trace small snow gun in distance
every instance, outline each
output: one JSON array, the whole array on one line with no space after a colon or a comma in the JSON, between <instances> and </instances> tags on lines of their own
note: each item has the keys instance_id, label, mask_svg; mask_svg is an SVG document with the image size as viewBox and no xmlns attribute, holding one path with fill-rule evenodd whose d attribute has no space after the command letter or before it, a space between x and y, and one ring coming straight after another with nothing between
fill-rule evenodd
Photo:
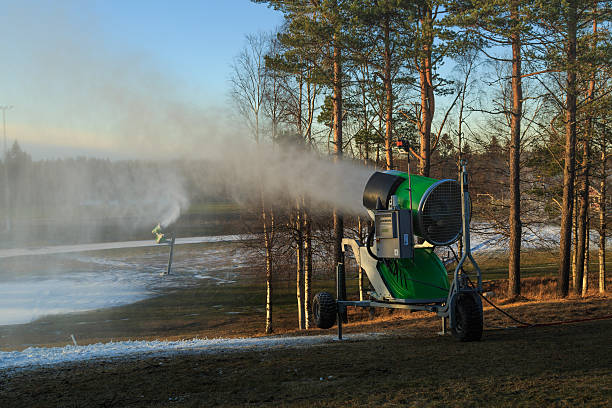
<instances>
[{"instance_id":1,"label":"small snow gun in distance","mask_svg":"<svg viewBox=\"0 0 612 408\"><path fill-rule=\"evenodd\" d=\"M154 235L155 239L158 244L168 243L169 241L164 232L162 232L162 228L160 224L156 224L158 225L152 230L152 234Z\"/></svg>"},{"instance_id":2,"label":"small snow gun in distance","mask_svg":"<svg viewBox=\"0 0 612 408\"><path fill-rule=\"evenodd\" d=\"M160 224L159 224L151 231L154 236L157 244L165 244L170 246L170 250L167 269L166 273L162 273L162 275L169 275L171 271L172 262L173 258L173 249L174 247L176 234L173 232L164 232Z\"/></svg>"}]
</instances>

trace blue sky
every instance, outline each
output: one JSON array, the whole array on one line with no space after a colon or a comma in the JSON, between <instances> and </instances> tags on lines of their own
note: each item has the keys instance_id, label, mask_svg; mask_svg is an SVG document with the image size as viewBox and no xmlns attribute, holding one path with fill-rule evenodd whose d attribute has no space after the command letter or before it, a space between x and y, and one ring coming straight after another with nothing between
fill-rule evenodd
<instances>
[{"instance_id":1,"label":"blue sky","mask_svg":"<svg viewBox=\"0 0 612 408\"><path fill-rule=\"evenodd\" d=\"M177 141L189 141L240 130L229 129L228 84L230 62L243 46L245 35L273 29L282 23L281 15L265 6L245 0L208 1L27 1L1 2L0 27L0 94L0 105L15 105L7 114L7 130L10 140L16 138L37 158L81 154L115 157L132 157L153 141L160 150L180 154Z\"/></svg>"},{"instance_id":2,"label":"blue sky","mask_svg":"<svg viewBox=\"0 0 612 408\"><path fill-rule=\"evenodd\" d=\"M264 31L271 31L282 22L281 14L261 4L255 4L247 0L207 0L203 1L97 1L92 3L90 12L96 18L109 46L148 53L158 63L161 68L194 83L199 84L214 94L210 101L218 101L219 97L226 91L228 66L244 44L244 35ZM72 10L75 19L79 18L80 11Z\"/></svg>"}]
</instances>

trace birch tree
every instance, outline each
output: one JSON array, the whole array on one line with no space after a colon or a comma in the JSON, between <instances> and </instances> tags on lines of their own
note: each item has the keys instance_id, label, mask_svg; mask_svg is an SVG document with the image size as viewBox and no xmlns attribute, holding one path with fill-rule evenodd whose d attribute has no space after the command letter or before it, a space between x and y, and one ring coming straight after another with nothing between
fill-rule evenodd
<instances>
[{"instance_id":1,"label":"birch tree","mask_svg":"<svg viewBox=\"0 0 612 408\"><path fill-rule=\"evenodd\" d=\"M250 126L254 140L258 147L262 144L261 129L261 117L265 99L268 95L269 77L265 65L265 56L268 50L269 38L266 34L261 33L257 35L248 35L246 39L246 45L235 60L231 68L231 93L232 99L241 115L246 119ZM273 333L272 308L272 296L273 290L272 286L273 268L272 243L274 235L274 213L266 201L263 185L266 181L259 178L260 212L263 234L263 241L265 252L265 274L266 294L265 303L266 307L265 328L266 333Z\"/></svg>"}]
</instances>

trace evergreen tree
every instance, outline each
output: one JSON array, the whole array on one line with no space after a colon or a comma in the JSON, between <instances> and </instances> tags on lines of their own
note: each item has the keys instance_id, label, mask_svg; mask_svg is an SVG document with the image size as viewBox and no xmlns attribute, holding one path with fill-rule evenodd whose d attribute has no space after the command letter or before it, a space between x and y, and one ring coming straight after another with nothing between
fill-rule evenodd
<instances>
[{"instance_id":1,"label":"evergreen tree","mask_svg":"<svg viewBox=\"0 0 612 408\"><path fill-rule=\"evenodd\" d=\"M414 44L414 16L411 2L403 0L370 0L368 1L356 1L350 2L350 25L353 53L353 59L357 60L354 65L369 66L373 76L377 77L381 80L384 93L383 113L385 126L384 136L386 168L393 169L393 143L395 96L399 92L398 85L408 79L405 74L406 60L407 56L411 54ZM366 125L364 135L368 134Z\"/></svg>"},{"instance_id":2,"label":"evergreen tree","mask_svg":"<svg viewBox=\"0 0 612 408\"><path fill-rule=\"evenodd\" d=\"M561 210L560 259L558 282L558 294L562 297L568 296L571 264L572 218L574 211L574 203L576 179L576 173L579 109L587 105L589 98L579 101L581 88L586 89L589 80L588 76L582 77L578 74L584 70L589 71L589 67L595 62L598 67L609 67L609 60L604 60L597 64L589 50L593 43L583 41L594 18L599 21L609 21L611 10L609 2L594 0L545 1L541 0L536 2L532 10L538 21L538 32L541 38L538 54L542 67L541 73L548 74L539 82L547 89L549 98L555 101L560 111L558 116L563 118L564 129L563 188ZM583 269L585 238L583 238L579 248L576 252L576 272L580 273ZM581 283L576 274L576 289L580 288ZM587 234L584 225L579 235ZM585 214L579 215L578 220L585 220ZM547 77L553 81L544 81Z\"/></svg>"},{"instance_id":3,"label":"evergreen tree","mask_svg":"<svg viewBox=\"0 0 612 408\"><path fill-rule=\"evenodd\" d=\"M509 222L509 230L510 234L508 276L509 281L508 296L517 296L521 294L520 275L520 259L522 230L521 213L521 190L520 163L521 141L521 122L523 114L523 87L522 83L523 73L522 68L523 62L522 49L525 44L532 40L530 16L530 11L533 1L529 0L461 0L448 2L450 13L449 20L459 24L467 35L473 35L477 38L478 47L491 59L511 64L511 91L512 107L507 111L501 112L510 118L509 173L510 201ZM491 55L490 48L507 46L511 48L511 58L502 58Z\"/></svg>"}]
</instances>

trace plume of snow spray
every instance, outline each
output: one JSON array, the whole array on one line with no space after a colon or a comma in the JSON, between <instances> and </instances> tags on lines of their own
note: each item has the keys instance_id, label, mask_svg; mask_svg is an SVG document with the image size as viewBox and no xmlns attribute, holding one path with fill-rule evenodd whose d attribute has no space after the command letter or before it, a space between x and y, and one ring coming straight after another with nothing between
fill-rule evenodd
<instances>
[{"instance_id":1,"label":"plume of snow spray","mask_svg":"<svg viewBox=\"0 0 612 408\"><path fill-rule=\"evenodd\" d=\"M329 158L301 148L289 146L254 145L244 144L239 148L227 147L222 160L208 157L206 161L215 167L216 180L207 179L199 187L205 190L215 183L220 183L229 188L231 196L239 202L246 201L255 201L261 192L272 205L275 200L290 198L295 200L305 198L315 207L336 208L347 214L359 214L364 212L361 196L365 185L373 170L347 160L335 162ZM217 151L224 149L220 146Z\"/></svg>"},{"instance_id":2,"label":"plume of snow spray","mask_svg":"<svg viewBox=\"0 0 612 408\"><path fill-rule=\"evenodd\" d=\"M88 205L99 215L117 217L137 215L138 223L169 225L189 206L189 198L210 190L223 189L240 202L259 197L260 189L270 201L280 197L300 198L308 197L313 204L335 207L349 213L362 212L361 193L371 170L347 162L333 163L330 159L302 149L265 145L257 146L248 140L246 127L224 109L198 106L196 102L202 95L189 95L195 90L180 80L161 73L154 68L157 64L138 51L131 53L108 47L103 33L95 31L95 24L87 24L88 31L62 10L52 6L27 7L16 4L7 8L0 18L0 34L7 38L25 35L32 37L18 48L0 45L0 50L14 63L0 68L5 77L28 78L24 83L18 82L13 94L22 95L24 86L37 95L36 105L43 106L36 121L25 121L10 131L27 149L44 149L50 142L57 148L88 149L89 155L140 160L115 171L93 170L78 165L59 179L37 185L44 192L54 187L62 197L65 215L71 217L75 211ZM9 21L21 21L31 29L24 33ZM187 160L207 162L205 167L184 165ZM186 185L185 172L199 183ZM155 169L143 160L161 160ZM48 26L56 27L49 33Z\"/></svg>"}]
</instances>

